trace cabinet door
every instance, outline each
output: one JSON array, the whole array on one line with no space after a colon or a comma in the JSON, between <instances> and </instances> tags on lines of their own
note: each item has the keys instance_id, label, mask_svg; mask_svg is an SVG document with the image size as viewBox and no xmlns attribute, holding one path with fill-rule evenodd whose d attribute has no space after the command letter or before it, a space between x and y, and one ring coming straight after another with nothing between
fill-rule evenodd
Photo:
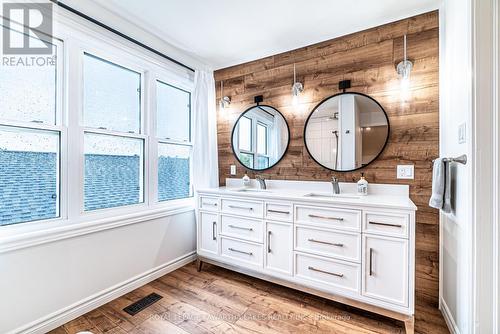
<instances>
[{"instance_id":1,"label":"cabinet door","mask_svg":"<svg viewBox=\"0 0 500 334\"><path fill-rule=\"evenodd\" d=\"M199 241L200 242L199 249L202 251L211 253L218 254L218 215L216 214L204 212L200 212L200 216Z\"/></svg>"},{"instance_id":2,"label":"cabinet door","mask_svg":"<svg viewBox=\"0 0 500 334\"><path fill-rule=\"evenodd\" d=\"M403 306L408 306L408 297L409 293L408 288L408 240L404 239L379 236L369 235L364 235L363 238L364 259L363 264L363 295L368 297Z\"/></svg>"},{"instance_id":3,"label":"cabinet door","mask_svg":"<svg viewBox=\"0 0 500 334\"><path fill-rule=\"evenodd\" d=\"M293 256L293 228L292 224L275 222L266 222L266 239L265 243L266 265L266 269L279 272L280 273L290 275L292 274Z\"/></svg>"}]
</instances>

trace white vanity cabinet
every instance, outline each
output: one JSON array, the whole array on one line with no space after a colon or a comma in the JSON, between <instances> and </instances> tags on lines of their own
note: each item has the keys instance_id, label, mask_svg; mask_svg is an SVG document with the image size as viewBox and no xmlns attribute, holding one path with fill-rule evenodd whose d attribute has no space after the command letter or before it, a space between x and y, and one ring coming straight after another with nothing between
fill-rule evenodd
<instances>
[{"instance_id":1,"label":"white vanity cabinet","mask_svg":"<svg viewBox=\"0 0 500 334\"><path fill-rule=\"evenodd\" d=\"M200 260L311 293L402 320L407 324L413 320L414 306L414 269L415 205L408 199L404 200L386 197L347 197L342 200L309 198L295 192L247 192L230 191L222 188L199 191L198 200L198 255ZM411 326L407 326L407 331L411 333Z\"/></svg>"}]
</instances>

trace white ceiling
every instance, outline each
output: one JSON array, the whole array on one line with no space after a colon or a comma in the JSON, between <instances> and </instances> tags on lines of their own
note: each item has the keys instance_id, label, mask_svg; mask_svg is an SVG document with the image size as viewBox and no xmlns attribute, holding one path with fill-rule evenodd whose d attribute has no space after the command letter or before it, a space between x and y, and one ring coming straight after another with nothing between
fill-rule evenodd
<instances>
[{"instance_id":1,"label":"white ceiling","mask_svg":"<svg viewBox=\"0 0 500 334\"><path fill-rule=\"evenodd\" d=\"M191 53L216 69L222 68L305 46L439 8L440 0L263 0L105 0L98 4L179 48Z\"/></svg>"}]
</instances>

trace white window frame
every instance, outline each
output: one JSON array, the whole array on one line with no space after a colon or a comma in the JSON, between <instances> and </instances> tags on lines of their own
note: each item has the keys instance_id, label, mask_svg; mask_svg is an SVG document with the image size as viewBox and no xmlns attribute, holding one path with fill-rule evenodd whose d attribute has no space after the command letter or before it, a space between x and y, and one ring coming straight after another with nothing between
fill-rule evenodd
<instances>
[{"instance_id":1,"label":"white window frame","mask_svg":"<svg viewBox=\"0 0 500 334\"><path fill-rule=\"evenodd\" d=\"M182 82L176 81L166 74L162 72L155 76L154 80L150 80L153 87L150 91L154 91L154 96L153 101L155 101L154 110L154 115L152 125L153 134L152 139L154 147L153 151L154 157L149 158L153 163L151 167L152 185L154 189L151 191L155 205L159 207L187 200L192 199L194 195L193 178L193 166L192 162L193 152L193 107L193 98L194 84L190 84L186 82ZM174 145L190 147L190 169L189 173L190 177L190 196L186 198L160 201L158 191L159 187L158 172L158 148L160 144ZM158 92L157 87L158 82L169 85L187 92L190 94L190 129L189 142L172 139L160 138L157 133L158 126L157 121L158 102L157 95Z\"/></svg>"},{"instance_id":2,"label":"white window frame","mask_svg":"<svg viewBox=\"0 0 500 334\"><path fill-rule=\"evenodd\" d=\"M62 92L58 96L58 102L62 107L59 111L60 123L54 126L8 121L9 125L60 131L60 164L59 217L53 219L43 220L0 226L0 239L5 243L0 249L12 246L6 242L11 241L16 245L24 248L28 243L21 243L22 236L30 237L29 243L34 244L37 235L46 241L48 235L56 239L60 237L60 233L86 233L89 228L93 231L100 230L172 214L194 210L194 197L161 202L157 202L157 146L155 138L156 134L156 93L152 86L158 80L190 92L192 99L194 87L193 73L143 49L72 14L55 7L54 24L54 42L60 39L62 48L57 49L64 54L58 58L64 69L58 72L58 79ZM106 130L83 127L83 56L84 52L141 73L141 134L119 133L120 137L140 138L144 141L143 190L143 203L84 212L84 154L83 133L116 134ZM193 134L193 113L191 109L191 141ZM191 183L192 181L192 163L191 165Z\"/></svg>"},{"instance_id":3,"label":"white window frame","mask_svg":"<svg viewBox=\"0 0 500 334\"><path fill-rule=\"evenodd\" d=\"M85 199L84 183L85 179L84 158L84 150L82 147L82 153L83 157L80 178L83 184L79 187L80 193L80 213L85 216L89 215L93 216L97 212L104 212L126 207L132 207L137 210L148 206L150 200L148 196L149 178L147 177L148 163L147 159L149 147L148 142L148 136L145 124L146 114L145 110L146 84L146 71L137 64L128 58L125 54L120 57L112 54L108 55L99 50L96 50L90 47L85 47L80 51L81 71L82 75L80 80L81 102L82 103L78 119L79 121L79 131L82 135L82 144L86 133L112 136L116 138L129 138L142 140L143 144L143 152L142 163L140 167L142 172L142 202L128 205L85 211L84 203ZM88 54L99 59L135 72L141 75L140 108L139 116L140 120L139 133L133 133L90 127L85 126L83 105L84 101L84 78L83 74L84 58L86 54Z\"/></svg>"},{"instance_id":4,"label":"white window frame","mask_svg":"<svg viewBox=\"0 0 500 334\"><path fill-rule=\"evenodd\" d=\"M251 140L250 142L251 146L251 150L244 150L240 148L239 143L239 122L238 125L238 136L236 137L238 154L241 153L245 154L252 155L253 159L253 164L251 167L245 166L252 169L256 169L256 166L258 157L263 157L267 158L270 164L269 143L269 125L257 117L253 115L249 116L243 115L242 118L245 117L251 121L251 127L250 132ZM257 126L260 124L266 128L266 154L258 153L257 144L258 141L257 136ZM269 164L266 168L269 168Z\"/></svg>"},{"instance_id":5,"label":"white window frame","mask_svg":"<svg viewBox=\"0 0 500 334\"><path fill-rule=\"evenodd\" d=\"M47 41L56 46L56 84L55 91L56 93L55 106L54 124L40 123L32 121L22 121L4 120L0 118L0 126L30 130L37 130L55 132L59 133L59 164L56 179L56 186L58 190L58 195L56 207L57 216L53 218L23 222L10 225L0 226L0 228L10 228L22 224L31 224L51 222L60 222L67 219L67 189L66 185L67 165L67 157L65 153L65 143L67 139L67 135L65 101L66 100L64 91L65 83L65 46L62 40L55 38L49 39L48 37ZM1 23L0 30L6 29Z\"/></svg>"}]
</instances>

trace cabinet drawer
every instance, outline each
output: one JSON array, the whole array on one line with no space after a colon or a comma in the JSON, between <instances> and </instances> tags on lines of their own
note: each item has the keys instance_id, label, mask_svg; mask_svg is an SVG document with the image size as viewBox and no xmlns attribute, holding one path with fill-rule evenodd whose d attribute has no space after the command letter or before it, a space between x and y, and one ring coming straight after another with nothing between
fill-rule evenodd
<instances>
[{"instance_id":1,"label":"cabinet drawer","mask_svg":"<svg viewBox=\"0 0 500 334\"><path fill-rule=\"evenodd\" d=\"M327 259L325 258L296 253L296 266L295 273L296 277L309 281L324 288L325 286L345 289L358 294L360 290L360 265L348 262Z\"/></svg>"},{"instance_id":2,"label":"cabinet drawer","mask_svg":"<svg viewBox=\"0 0 500 334\"><path fill-rule=\"evenodd\" d=\"M361 212L358 210L353 210L333 208L321 207L300 206L296 206L296 223L320 226L359 232L361 228Z\"/></svg>"},{"instance_id":3,"label":"cabinet drawer","mask_svg":"<svg viewBox=\"0 0 500 334\"><path fill-rule=\"evenodd\" d=\"M263 267L263 245L259 245L246 242L242 241L232 240L234 239L221 238L221 255L226 258L239 262L250 265L256 266Z\"/></svg>"},{"instance_id":4,"label":"cabinet drawer","mask_svg":"<svg viewBox=\"0 0 500 334\"><path fill-rule=\"evenodd\" d=\"M231 199L222 199L221 201L222 211L226 213L241 215L249 217L263 218L263 203L258 201L235 200Z\"/></svg>"},{"instance_id":5,"label":"cabinet drawer","mask_svg":"<svg viewBox=\"0 0 500 334\"><path fill-rule=\"evenodd\" d=\"M203 210L214 211L218 211L219 209L219 199L215 197L200 196L199 199L199 208Z\"/></svg>"},{"instance_id":6,"label":"cabinet drawer","mask_svg":"<svg viewBox=\"0 0 500 334\"><path fill-rule=\"evenodd\" d=\"M268 202L270 203L265 203L265 218L270 220L274 220L292 222L293 220L293 205L290 203L274 203Z\"/></svg>"},{"instance_id":7,"label":"cabinet drawer","mask_svg":"<svg viewBox=\"0 0 500 334\"><path fill-rule=\"evenodd\" d=\"M263 222L260 220L255 220L242 218L238 217L221 215L221 233L224 235L236 238L262 243L263 241Z\"/></svg>"},{"instance_id":8,"label":"cabinet drawer","mask_svg":"<svg viewBox=\"0 0 500 334\"><path fill-rule=\"evenodd\" d=\"M373 212L365 212L365 217L363 225L363 232L368 233L391 236L407 238L409 237L408 229L409 225L409 215L405 213L397 214L392 214Z\"/></svg>"},{"instance_id":9,"label":"cabinet drawer","mask_svg":"<svg viewBox=\"0 0 500 334\"><path fill-rule=\"evenodd\" d=\"M361 250L361 235L356 232L344 232L322 229L312 228L301 226L296 226L296 231L295 250L325 256L338 258L344 260L353 261L359 263L361 258L360 254Z\"/></svg>"}]
</instances>

